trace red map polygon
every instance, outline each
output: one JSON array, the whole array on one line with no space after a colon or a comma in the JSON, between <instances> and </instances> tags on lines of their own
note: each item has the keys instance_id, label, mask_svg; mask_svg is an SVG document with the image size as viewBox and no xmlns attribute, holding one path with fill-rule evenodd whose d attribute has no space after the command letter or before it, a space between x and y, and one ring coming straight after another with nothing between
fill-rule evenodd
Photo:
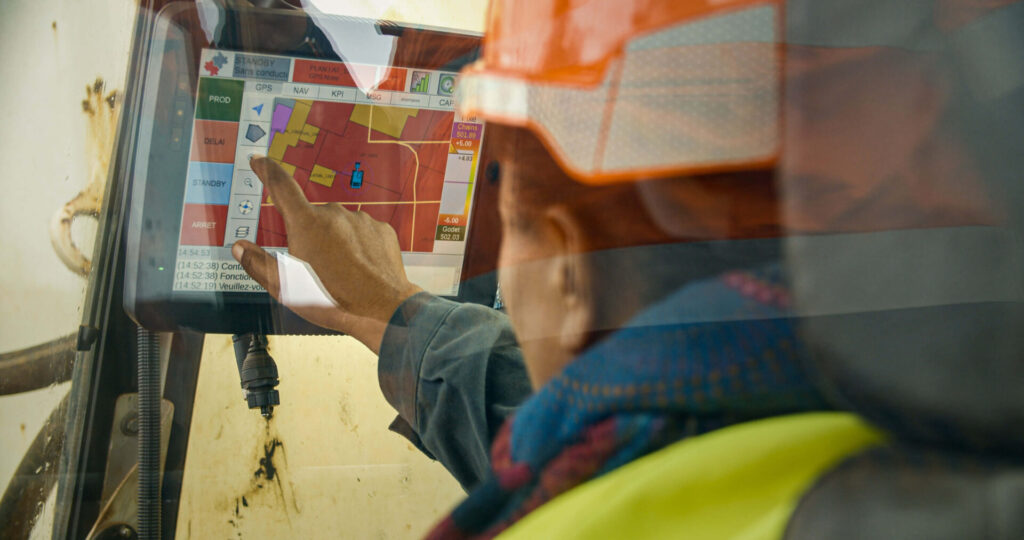
<instances>
[{"instance_id":1,"label":"red map polygon","mask_svg":"<svg viewBox=\"0 0 1024 540\"><path fill-rule=\"evenodd\" d=\"M355 104L313 100L305 124L319 128L314 143L300 141L285 151L283 163L295 166L294 177L311 203L341 202L348 210L360 210L381 221L389 223L396 231L402 251L432 252L454 116L454 112L420 109L406 119L399 138L351 121ZM282 217L264 193L257 234L257 244L268 247L283 247L287 245L286 231ZM334 171L334 180L330 187L311 181L310 176L316 165ZM362 187L353 188L351 184L356 162L363 173Z\"/></svg>"}]
</instances>

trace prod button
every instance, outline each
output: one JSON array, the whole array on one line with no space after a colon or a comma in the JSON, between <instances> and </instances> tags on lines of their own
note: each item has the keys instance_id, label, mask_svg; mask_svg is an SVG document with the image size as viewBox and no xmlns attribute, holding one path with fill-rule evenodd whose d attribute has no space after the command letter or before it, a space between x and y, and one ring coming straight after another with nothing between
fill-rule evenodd
<instances>
[{"instance_id":1,"label":"prod button","mask_svg":"<svg viewBox=\"0 0 1024 540\"><path fill-rule=\"evenodd\" d=\"M204 77L200 79L196 108L196 119L238 122L242 104L242 96L245 82L240 80L220 79Z\"/></svg>"}]
</instances>

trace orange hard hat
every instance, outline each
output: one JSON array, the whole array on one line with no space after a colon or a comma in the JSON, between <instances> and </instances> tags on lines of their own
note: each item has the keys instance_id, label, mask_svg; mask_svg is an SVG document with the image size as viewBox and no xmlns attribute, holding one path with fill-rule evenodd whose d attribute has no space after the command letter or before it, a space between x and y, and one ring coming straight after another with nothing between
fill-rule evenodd
<instances>
[{"instance_id":1,"label":"orange hard hat","mask_svg":"<svg viewBox=\"0 0 1024 540\"><path fill-rule=\"evenodd\" d=\"M601 184L624 180L772 167L779 155L780 127L782 1L765 0L493 0L489 14L482 59L463 70L457 91L461 115L533 130L567 174L584 183Z\"/></svg>"}]
</instances>

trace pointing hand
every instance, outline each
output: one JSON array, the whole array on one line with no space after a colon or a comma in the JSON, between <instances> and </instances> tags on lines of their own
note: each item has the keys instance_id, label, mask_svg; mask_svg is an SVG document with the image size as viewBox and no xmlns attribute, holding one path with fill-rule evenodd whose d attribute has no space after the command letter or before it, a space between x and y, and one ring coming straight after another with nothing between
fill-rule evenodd
<instances>
[{"instance_id":1,"label":"pointing hand","mask_svg":"<svg viewBox=\"0 0 1024 540\"><path fill-rule=\"evenodd\" d=\"M250 161L252 169L263 182L284 220L290 254L309 263L338 307L287 306L299 315L317 325L347 333L377 352L387 324L394 312L403 301L422 290L410 282L406 276L396 233L388 224L375 220L365 213L348 211L339 204L311 205L296 182L275 160L264 157L253 157ZM232 253L251 277L259 283L275 298L280 300L280 280L276 258L255 244L242 240L232 246Z\"/></svg>"}]
</instances>

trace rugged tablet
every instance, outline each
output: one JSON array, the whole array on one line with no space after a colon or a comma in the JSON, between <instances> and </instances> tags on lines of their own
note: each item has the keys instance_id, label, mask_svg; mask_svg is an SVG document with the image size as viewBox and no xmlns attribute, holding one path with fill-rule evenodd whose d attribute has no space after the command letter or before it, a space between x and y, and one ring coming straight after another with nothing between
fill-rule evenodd
<instances>
[{"instance_id":1,"label":"rugged tablet","mask_svg":"<svg viewBox=\"0 0 1024 540\"><path fill-rule=\"evenodd\" d=\"M406 27L375 21L256 9L215 13L217 24L198 20L198 13L176 10L158 15L148 60L137 127L127 231L125 303L129 313L144 326L158 330L190 328L208 332L260 331L266 333L317 332L271 299L230 256L230 245L243 238L271 250L287 251L287 236L281 216L248 164L251 154L266 154L291 172L313 205L336 202L390 224L396 230L409 279L434 294L487 303L493 300L493 263L496 227L488 226L485 234L474 231L480 198L491 200L477 181L485 129L481 123L456 113L452 96L459 68L475 57L480 38L441 30Z\"/></svg>"}]
</instances>

